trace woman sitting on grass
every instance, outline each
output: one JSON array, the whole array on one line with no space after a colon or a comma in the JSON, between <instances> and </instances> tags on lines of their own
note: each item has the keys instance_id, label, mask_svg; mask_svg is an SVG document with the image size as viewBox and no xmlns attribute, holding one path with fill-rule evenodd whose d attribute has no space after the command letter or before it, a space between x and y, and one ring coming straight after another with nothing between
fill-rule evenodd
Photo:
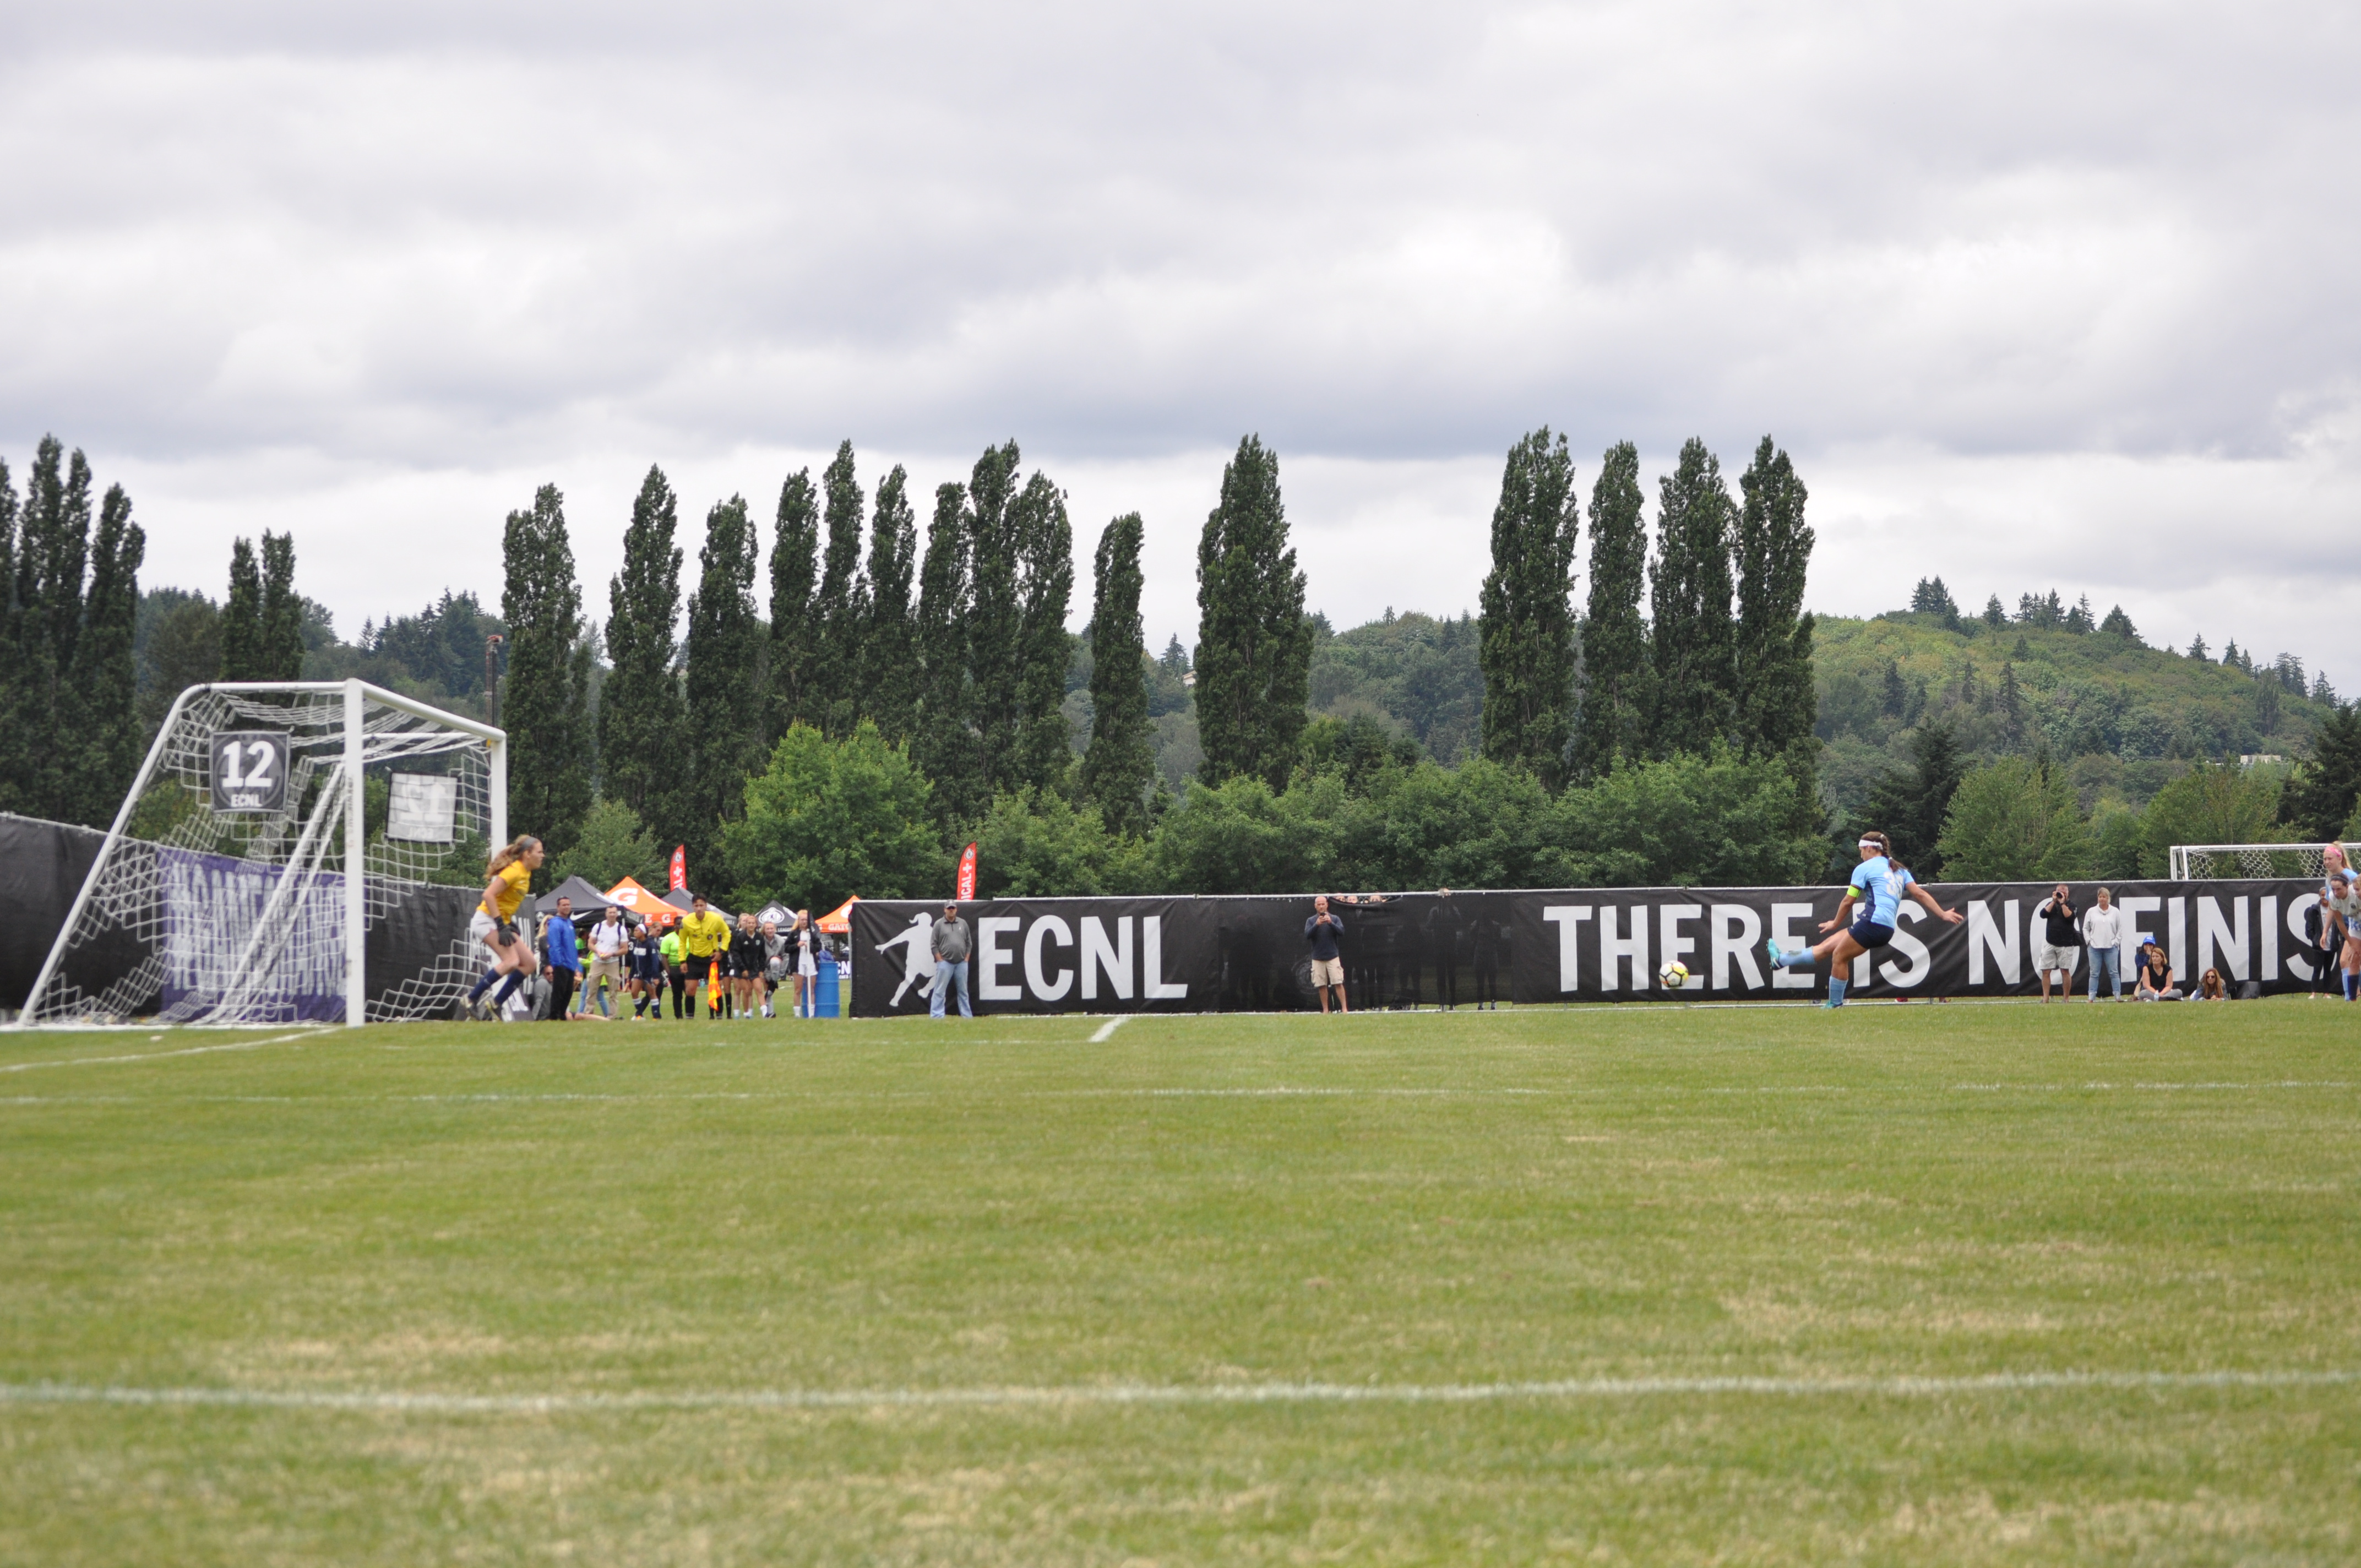
<instances>
[{"instance_id":1,"label":"woman sitting on grass","mask_svg":"<svg viewBox=\"0 0 2361 1568\"><path fill-rule=\"evenodd\" d=\"M2217 968L2209 968L2201 978L2197 995L2194 999L2207 1001L2225 1001L2229 999L2224 980Z\"/></svg>"},{"instance_id":2,"label":"woman sitting on grass","mask_svg":"<svg viewBox=\"0 0 2361 1568\"><path fill-rule=\"evenodd\" d=\"M2184 999L2182 992L2174 985L2174 976L2165 951L2151 937L2142 944L2141 961L2136 971L2136 1000L2142 1002L2177 1001Z\"/></svg>"}]
</instances>

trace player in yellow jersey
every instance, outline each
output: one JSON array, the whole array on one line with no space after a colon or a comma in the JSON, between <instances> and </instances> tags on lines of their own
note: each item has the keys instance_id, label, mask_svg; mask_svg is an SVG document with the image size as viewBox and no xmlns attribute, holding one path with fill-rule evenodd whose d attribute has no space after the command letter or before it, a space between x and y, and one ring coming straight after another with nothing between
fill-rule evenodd
<instances>
[{"instance_id":1,"label":"player in yellow jersey","mask_svg":"<svg viewBox=\"0 0 2361 1568\"><path fill-rule=\"evenodd\" d=\"M493 853L487 866L488 882L482 900L470 920L470 938L484 944L492 952L493 963L469 993L468 1005L478 1017L496 1016L538 965L532 944L522 938L514 921L534 872L546 858L543 841L526 834ZM484 992L498 981L501 984L486 1012Z\"/></svg>"},{"instance_id":2,"label":"player in yellow jersey","mask_svg":"<svg viewBox=\"0 0 2361 1568\"><path fill-rule=\"evenodd\" d=\"M726 949L730 939L730 928L727 921L710 910L703 895L692 895L692 913L680 923L680 932L685 956L686 977L691 992L690 1016L694 1018L697 986L707 984L708 1003L717 1003L721 992L719 979L715 973L717 952Z\"/></svg>"}]
</instances>

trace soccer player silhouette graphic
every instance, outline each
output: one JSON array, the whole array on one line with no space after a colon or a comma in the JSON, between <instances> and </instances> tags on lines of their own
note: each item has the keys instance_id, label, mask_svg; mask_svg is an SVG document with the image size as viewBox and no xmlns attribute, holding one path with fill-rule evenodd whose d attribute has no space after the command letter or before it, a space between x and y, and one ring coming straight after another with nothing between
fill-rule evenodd
<instances>
[{"instance_id":1,"label":"soccer player silhouette graphic","mask_svg":"<svg viewBox=\"0 0 2361 1568\"><path fill-rule=\"evenodd\" d=\"M918 984L923 992L933 981L934 966L931 946L932 920L928 915L923 913L914 916L910 926L901 933L877 945L876 951L882 954L897 944L905 947L905 976L889 1003L889 1007L897 1006L913 984Z\"/></svg>"}]
</instances>

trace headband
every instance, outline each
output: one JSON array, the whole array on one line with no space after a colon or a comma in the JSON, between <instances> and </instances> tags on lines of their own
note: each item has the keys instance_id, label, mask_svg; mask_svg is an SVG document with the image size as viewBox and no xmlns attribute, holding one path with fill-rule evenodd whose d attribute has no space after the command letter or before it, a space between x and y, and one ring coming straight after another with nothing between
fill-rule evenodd
<instances>
[{"instance_id":1,"label":"headband","mask_svg":"<svg viewBox=\"0 0 2361 1568\"><path fill-rule=\"evenodd\" d=\"M1884 845L1878 840L1865 838L1859 840L1857 847L1874 849L1883 851Z\"/></svg>"}]
</instances>

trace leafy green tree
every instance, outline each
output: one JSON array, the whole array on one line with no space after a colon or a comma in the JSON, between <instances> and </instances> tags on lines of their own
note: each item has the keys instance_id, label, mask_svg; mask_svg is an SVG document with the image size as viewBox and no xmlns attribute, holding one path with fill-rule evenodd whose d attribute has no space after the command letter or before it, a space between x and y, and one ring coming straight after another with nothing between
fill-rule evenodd
<instances>
[{"instance_id":1,"label":"leafy green tree","mask_svg":"<svg viewBox=\"0 0 2361 1568\"><path fill-rule=\"evenodd\" d=\"M1251 775L1279 789L1295 766L1305 714L1312 630L1303 613L1304 579L1289 540L1276 454L1250 434L1225 468L1218 504L1206 520L1199 549L1200 636L1195 657L1195 702L1205 775L1215 780Z\"/></svg>"},{"instance_id":2,"label":"leafy green tree","mask_svg":"<svg viewBox=\"0 0 2361 1568\"><path fill-rule=\"evenodd\" d=\"M1020 668L1018 683L1016 776L1036 788L1062 787L1072 763L1071 729L1062 710L1074 642L1066 627L1072 592L1072 532L1064 494L1038 471L1032 475L1010 509L1020 562Z\"/></svg>"},{"instance_id":3,"label":"leafy green tree","mask_svg":"<svg viewBox=\"0 0 2361 1568\"><path fill-rule=\"evenodd\" d=\"M832 908L855 894L866 898L924 897L949 889L950 864L938 837L928 781L911 764L906 749L887 744L873 723L863 719L847 739L833 741L809 725L796 724L778 740L763 771L744 784L742 816L722 830L726 858L741 903L777 896L817 910Z\"/></svg>"},{"instance_id":4,"label":"leafy green tree","mask_svg":"<svg viewBox=\"0 0 2361 1568\"><path fill-rule=\"evenodd\" d=\"M233 540L227 593L221 614L221 678L225 681L254 681L267 678L263 672L263 586L259 566L251 543L242 536Z\"/></svg>"},{"instance_id":5,"label":"leafy green tree","mask_svg":"<svg viewBox=\"0 0 2361 1568\"><path fill-rule=\"evenodd\" d=\"M1564 885L1568 867L1555 831L1555 807L1541 778L1530 770L1477 757L1450 770L1427 761L1377 775L1361 815L1338 808L1329 813L1335 844L1334 879L1364 886L1451 887L1457 890Z\"/></svg>"},{"instance_id":6,"label":"leafy green tree","mask_svg":"<svg viewBox=\"0 0 2361 1568\"><path fill-rule=\"evenodd\" d=\"M96 825L109 821L132 784L141 758L142 734L136 709L138 685L134 640L140 597L137 575L144 558L144 532L131 521L132 504L120 485L108 488L101 505L84 608L84 620L66 685L73 697L82 748L80 769L68 781L68 796L55 803L61 819Z\"/></svg>"},{"instance_id":7,"label":"leafy green tree","mask_svg":"<svg viewBox=\"0 0 2361 1568\"><path fill-rule=\"evenodd\" d=\"M2100 631L2120 637L2132 643L2139 644L2140 638L2133 623L2118 603L2112 608L2098 628Z\"/></svg>"},{"instance_id":8,"label":"leafy green tree","mask_svg":"<svg viewBox=\"0 0 2361 1568\"><path fill-rule=\"evenodd\" d=\"M913 576L917 557L915 518L906 493L906 472L896 464L877 487L867 568L867 620L861 646L862 706L890 744L908 743L917 723L920 670L912 601Z\"/></svg>"},{"instance_id":9,"label":"leafy green tree","mask_svg":"<svg viewBox=\"0 0 2361 1568\"><path fill-rule=\"evenodd\" d=\"M1888 834L1896 853L1922 880L1933 881L1946 872L1940 839L1952 795L1963 776L1954 732L1949 722L1925 724L1913 735L1909 745L1915 766L1908 770L1891 770L1881 777L1872 789L1866 820L1855 825L1855 831L1875 828ZM1837 850L1839 861L1852 861L1850 838Z\"/></svg>"},{"instance_id":10,"label":"leafy green tree","mask_svg":"<svg viewBox=\"0 0 2361 1568\"><path fill-rule=\"evenodd\" d=\"M2103 810L2092 825L2092 874L2095 878L2120 881L2137 879L2141 874L2141 832L2139 814L2129 809Z\"/></svg>"},{"instance_id":11,"label":"leafy green tree","mask_svg":"<svg viewBox=\"0 0 2361 1568\"><path fill-rule=\"evenodd\" d=\"M1158 882L1170 892L1202 894L1262 892L1315 886L1314 872L1331 860L1328 838L1322 825L1281 806L1282 799L1259 775L1233 775L1215 787L1191 779L1180 803L1161 817L1152 847ZM1299 806L1309 793L1290 792Z\"/></svg>"},{"instance_id":12,"label":"leafy green tree","mask_svg":"<svg viewBox=\"0 0 2361 1568\"><path fill-rule=\"evenodd\" d=\"M1811 880L1827 861L1826 839L1795 829L1801 814L1794 775L1776 759L1748 758L1719 745L1707 754L1681 753L1661 760L1624 761L1587 786L1568 790L1557 799L1555 835L1565 850L1567 884L1610 886L1735 886L1795 883Z\"/></svg>"},{"instance_id":13,"label":"leafy green tree","mask_svg":"<svg viewBox=\"0 0 2361 1568\"><path fill-rule=\"evenodd\" d=\"M1510 448L1492 522L1490 571L1482 585L1479 658L1485 683L1482 716L1484 755L1494 762L1528 767L1551 789L1563 784L1574 711L1576 651L1572 597L1581 505L1565 439L1543 428L1531 433Z\"/></svg>"},{"instance_id":14,"label":"leafy green tree","mask_svg":"<svg viewBox=\"0 0 2361 1568\"><path fill-rule=\"evenodd\" d=\"M849 440L842 443L822 476L826 536L821 578L810 610L818 629L817 663L811 678L816 698L811 719L835 739L850 733L861 707L862 640L867 618L867 586L859 574L864 499L856 477L854 452Z\"/></svg>"},{"instance_id":15,"label":"leafy green tree","mask_svg":"<svg viewBox=\"0 0 2361 1568\"><path fill-rule=\"evenodd\" d=\"M597 722L603 794L642 821L672 818L664 799L676 788L685 760L684 708L675 662L675 634L679 619L682 552L675 543L678 500L661 469L652 466L633 503L621 570L610 580L606 643L611 666L602 691Z\"/></svg>"},{"instance_id":16,"label":"leafy green tree","mask_svg":"<svg viewBox=\"0 0 2361 1568\"><path fill-rule=\"evenodd\" d=\"M1915 587L1909 608L1912 612L1933 614L1949 629L1957 630L1960 627L1960 610L1940 576L1920 579Z\"/></svg>"},{"instance_id":17,"label":"leafy green tree","mask_svg":"<svg viewBox=\"0 0 2361 1568\"><path fill-rule=\"evenodd\" d=\"M266 530L261 535L262 585L257 635L256 663L260 672L258 679L291 682L302 679L305 649L303 632L303 601L293 587L295 557L291 532L276 536Z\"/></svg>"},{"instance_id":18,"label":"leafy green tree","mask_svg":"<svg viewBox=\"0 0 2361 1568\"><path fill-rule=\"evenodd\" d=\"M1135 512L1114 519L1103 532L1095 553L1093 609L1090 633L1093 733L1081 770L1081 793L1111 832L1137 836L1148 829L1147 800L1155 773L1148 711L1148 667L1139 603L1144 581L1140 563L1145 521Z\"/></svg>"},{"instance_id":19,"label":"leafy green tree","mask_svg":"<svg viewBox=\"0 0 2361 1568\"><path fill-rule=\"evenodd\" d=\"M1814 617L1801 609L1815 534L1804 520L1808 493L1787 456L1765 435L1740 483L1743 500L1738 515L1734 551L1739 608L1736 630L1736 727L1741 747L1753 754L1782 757L1797 779L1799 803L1807 815L1796 826L1813 831L1821 827L1817 781L1817 694L1813 659ZM1956 628L1960 620L1954 607L1948 620Z\"/></svg>"},{"instance_id":20,"label":"leafy green tree","mask_svg":"<svg viewBox=\"0 0 2361 1568\"><path fill-rule=\"evenodd\" d=\"M2267 843L2290 841L2290 833L2279 821L2281 781L2272 773L2221 765L2202 761L2158 791L2141 814L2141 866L2144 876L2160 878L2169 875L2171 846L2184 844Z\"/></svg>"},{"instance_id":21,"label":"leafy green tree","mask_svg":"<svg viewBox=\"0 0 2361 1568\"><path fill-rule=\"evenodd\" d=\"M1094 805L1071 806L1059 791L1027 788L998 795L972 835L978 845L979 893L983 897L1097 896L1148 892L1147 850L1143 840L1109 830Z\"/></svg>"},{"instance_id":22,"label":"leafy green tree","mask_svg":"<svg viewBox=\"0 0 2361 1568\"><path fill-rule=\"evenodd\" d=\"M2065 772L2042 762L2011 755L1967 773L1952 795L1938 845L1944 875L1953 881L2026 881L2078 880L2092 874L2097 852Z\"/></svg>"},{"instance_id":23,"label":"leafy green tree","mask_svg":"<svg viewBox=\"0 0 2361 1568\"><path fill-rule=\"evenodd\" d=\"M1588 597L1580 635L1585 677L1576 757L1577 777L1594 778L1608 773L1617 757L1638 755L1646 732L1652 663L1646 626L1641 608L1648 548L1636 446L1626 441L1608 450L1588 506L1591 538Z\"/></svg>"},{"instance_id":24,"label":"leafy green tree","mask_svg":"<svg viewBox=\"0 0 2361 1568\"><path fill-rule=\"evenodd\" d=\"M2005 610L1998 595L1994 594L1988 597L1987 604L1982 615L1982 619L1987 627L1996 630L2004 626L2007 619Z\"/></svg>"},{"instance_id":25,"label":"leafy green tree","mask_svg":"<svg viewBox=\"0 0 2361 1568\"><path fill-rule=\"evenodd\" d=\"M2280 803L2280 818L2301 837L2323 841L2339 834L2361 804L2361 702L2332 709L2313 735L2308 754L2296 767L2287 784Z\"/></svg>"},{"instance_id":26,"label":"leafy green tree","mask_svg":"<svg viewBox=\"0 0 2361 1568\"><path fill-rule=\"evenodd\" d=\"M662 890L666 873L666 854L656 843L636 811L620 799L603 798L590 806L573 847L552 860L551 880L554 885L577 875L605 890L629 877L652 889Z\"/></svg>"},{"instance_id":27,"label":"leafy green tree","mask_svg":"<svg viewBox=\"0 0 2361 1568\"><path fill-rule=\"evenodd\" d=\"M173 701L187 686L218 680L220 669L220 611L204 595L176 590L160 590L143 596L143 605L169 594L169 600L157 606L139 659L137 724L142 736L152 736Z\"/></svg>"},{"instance_id":28,"label":"leafy green tree","mask_svg":"<svg viewBox=\"0 0 2361 1568\"><path fill-rule=\"evenodd\" d=\"M1657 553L1651 570L1654 699L1651 708L1653 750L1656 755L1705 751L1730 739L1735 707L1736 630L1731 610L1731 503L1717 459L1698 439L1685 443L1675 473L1661 480Z\"/></svg>"},{"instance_id":29,"label":"leafy green tree","mask_svg":"<svg viewBox=\"0 0 2361 1568\"><path fill-rule=\"evenodd\" d=\"M591 742L587 671L577 663L577 651L584 637L580 596L560 491L547 484L537 490L532 509L510 512L505 524L503 615L509 629L509 668L501 716L511 744L508 781L510 818L518 829L542 838L555 857L573 845L591 800Z\"/></svg>"},{"instance_id":30,"label":"leafy green tree","mask_svg":"<svg viewBox=\"0 0 2361 1568\"><path fill-rule=\"evenodd\" d=\"M776 510L776 532L770 563L769 639L770 709L766 733L782 735L794 721L824 724L820 624L815 611L818 526L816 495L807 468L786 477Z\"/></svg>"},{"instance_id":31,"label":"leafy green tree","mask_svg":"<svg viewBox=\"0 0 2361 1568\"><path fill-rule=\"evenodd\" d=\"M974 799L984 800L1020 783L1019 750L1023 732L1023 689L1026 649L1018 516L1012 515L1020 455L1014 440L986 450L972 471L965 520L968 537L969 593L966 621L969 717L975 731Z\"/></svg>"},{"instance_id":32,"label":"leafy green tree","mask_svg":"<svg viewBox=\"0 0 2361 1568\"><path fill-rule=\"evenodd\" d=\"M746 779L762 759L761 712L753 674L759 668L761 631L752 598L759 541L743 499L735 495L709 510L697 588L688 601L686 644L686 755L683 760L686 784L679 817L662 837L686 845L692 883L719 862L722 830L743 809Z\"/></svg>"},{"instance_id":33,"label":"leafy green tree","mask_svg":"<svg viewBox=\"0 0 2361 1568\"><path fill-rule=\"evenodd\" d=\"M963 486L950 482L939 487L921 570L916 631L920 672L918 718L911 741L913 762L933 784L935 803L946 824L965 820L988 799L977 787L976 746L972 736L968 650L969 547Z\"/></svg>"}]
</instances>

